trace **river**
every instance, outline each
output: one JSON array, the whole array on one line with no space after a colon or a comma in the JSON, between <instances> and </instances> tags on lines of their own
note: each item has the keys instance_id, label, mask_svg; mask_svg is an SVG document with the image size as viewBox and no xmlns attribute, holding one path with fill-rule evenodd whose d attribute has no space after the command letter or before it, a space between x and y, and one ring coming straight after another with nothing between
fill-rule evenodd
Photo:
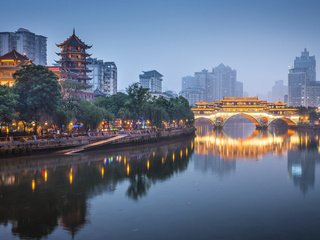
<instances>
[{"instance_id":1,"label":"river","mask_svg":"<svg viewBox=\"0 0 320 240\"><path fill-rule=\"evenodd\" d=\"M203 122L197 123L197 133L195 137L139 146L113 149L105 149L66 156L55 154L0 159L0 239L105 239L243 239L247 240L278 239L320 239L320 175L319 171L320 155L319 136L314 133L300 132L288 129L273 127L267 131L255 130L254 125L244 121L232 122L221 131L214 131L209 123Z\"/></svg>"}]
</instances>

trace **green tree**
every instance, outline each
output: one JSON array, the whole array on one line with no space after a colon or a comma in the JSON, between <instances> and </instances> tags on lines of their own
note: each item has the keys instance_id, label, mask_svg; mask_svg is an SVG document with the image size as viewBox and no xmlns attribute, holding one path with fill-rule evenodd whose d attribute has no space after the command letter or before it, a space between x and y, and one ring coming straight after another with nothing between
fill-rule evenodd
<instances>
[{"instance_id":1,"label":"green tree","mask_svg":"<svg viewBox=\"0 0 320 240\"><path fill-rule=\"evenodd\" d=\"M140 118L145 107L147 103L150 99L150 95L148 89L146 89L139 85L139 83L135 83L131 85L126 89L129 99L127 106L131 112L132 112L134 117L139 118Z\"/></svg>"},{"instance_id":2,"label":"green tree","mask_svg":"<svg viewBox=\"0 0 320 240\"><path fill-rule=\"evenodd\" d=\"M18 96L12 91L12 89L6 86L4 86L0 85L0 121L3 122L7 123L12 121L16 116L16 108L17 100Z\"/></svg>"},{"instance_id":3,"label":"green tree","mask_svg":"<svg viewBox=\"0 0 320 240\"><path fill-rule=\"evenodd\" d=\"M104 119L110 116L110 112L109 114L104 108L99 107L88 101L83 100L79 102L79 106L78 111L76 115L76 119L80 122L84 124L86 131L93 130L95 130L101 122Z\"/></svg>"},{"instance_id":4,"label":"green tree","mask_svg":"<svg viewBox=\"0 0 320 240\"><path fill-rule=\"evenodd\" d=\"M19 96L18 99L17 109L19 114L19 119L26 121L35 121L35 126L34 130L36 134L37 125L40 121L42 117L48 117L52 115L57 109L59 105L61 100L60 85L58 84L57 77L52 71L48 70L45 66L35 65L28 65L25 66L14 74L14 77L16 81L14 88L14 92Z\"/></svg>"},{"instance_id":5,"label":"green tree","mask_svg":"<svg viewBox=\"0 0 320 240\"><path fill-rule=\"evenodd\" d=\"M125 105L129 102L129 96L126 94L120 92L116 94L111 96L105 97L100 97L95 100L94 103L96 106L101 107L105 109L109 112L113 114L115 117L120 118L123 116L123 109Z\"/></svg>"}]
</instances>

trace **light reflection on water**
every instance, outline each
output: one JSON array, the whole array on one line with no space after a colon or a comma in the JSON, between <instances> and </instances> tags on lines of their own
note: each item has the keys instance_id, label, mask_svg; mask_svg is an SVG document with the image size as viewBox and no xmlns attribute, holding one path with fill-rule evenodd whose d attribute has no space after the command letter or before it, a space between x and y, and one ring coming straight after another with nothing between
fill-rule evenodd
<instances>
[{"instance_id":1,"label":"light reflection on water","mask_svg":"<svg viewBox=\"0 0 320 240\"><path fill-rule=\"evenodd\" d=\"M56 155L0 159L0 239L38 239L44 237L51 239L104 239L108 238L113 239L165 239L319 239L320 212L318 205L320 200L318 164L319 160L319 137L315 133L276 128L265 131L255 130L254 125L241 120L229 123L223 130L214 130L210 124L205 122L197 123L197 134L194 139L174 140L167 143L161 143L110 150L102 150L69 156Z\"/></svg>"}]
</instances>

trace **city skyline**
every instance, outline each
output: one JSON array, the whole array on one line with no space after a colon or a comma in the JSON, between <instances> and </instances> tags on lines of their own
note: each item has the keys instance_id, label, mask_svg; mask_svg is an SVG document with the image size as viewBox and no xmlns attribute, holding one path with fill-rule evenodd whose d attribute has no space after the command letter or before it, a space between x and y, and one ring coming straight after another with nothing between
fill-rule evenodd
<instances>
[{"instance_id":1,"label":"city skyline","mask_svg":"<svg viewBox=\"0 0 320 240\"><path fill-rule=\"evenodd\" d=\"M139 1L134 3L129 1L105 2L89 2L83 1L75 7L75 1L64 2L60 1L50 2L34 1L30 3L22 0L19 4L7 2L2 3L3 9L15 9L16 17L1 26L1 31L15 31L19 28L25 28L47 37L48 55L48 66L58 59L55 54L59 49L54 45L62 41L71 34L73 27L82 40L94 46L89 51L95 58L116 62L118 67L119 90L124 89L130 84L139 81L139 74L145 69L155 69L164 74L163 89L180 89L182 77L205 68L210 70L221 63L231 66L237 70L238 80L244 82L244 90L253 95L264 93L265 89L270 89L275 81L281 79L287 82L288 66L293 64L293 60L305 47L318 61L320 54L320 29L313 23L320 21L319 9L320 3L310 0L307 5L302 1L269 1L265 3L244 0L241 7L236 6L235 1L229 1L219 2L202 0L204 1L163 1L159 2ZM6 19L10 19L11 11L3 11L2 15ZM71 21L69 17L70 9L76 9ZM25 12L29 15L26 21Z\"/></svg>"}]
</instances>

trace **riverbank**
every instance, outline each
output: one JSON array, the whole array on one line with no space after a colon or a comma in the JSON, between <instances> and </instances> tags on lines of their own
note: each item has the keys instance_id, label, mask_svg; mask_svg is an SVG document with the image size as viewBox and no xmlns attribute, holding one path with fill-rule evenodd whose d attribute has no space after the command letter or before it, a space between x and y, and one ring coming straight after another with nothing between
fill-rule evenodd
<instances>
[{"instance_id":1,"label":"riverbank","mask_svg":"<svg viewBox=\"0 0 320 240\"><path fill-rule=\"evenodd\" d=\"M121 134L115 133L96 136L89 136L67 137L61 137L49 139L34 140L20 141L12 141L0 142L0 157L4 157L20 155L33 154L47 152L51 152L59 150L70 149L84 146L89 145L93 143L99 143L99 141L104 141L117 136ZM98 144L88 148L84 148L80 151L86 151L103 147L108 146L124 146L132 144L149 143L172 138L192 135L195 131L195 127L191 127L187 128L183 128L167 129L159 131L140 131L121 133L127 135L125 137L114 140L102 145Z\"/></svg>"}]
</instances>

